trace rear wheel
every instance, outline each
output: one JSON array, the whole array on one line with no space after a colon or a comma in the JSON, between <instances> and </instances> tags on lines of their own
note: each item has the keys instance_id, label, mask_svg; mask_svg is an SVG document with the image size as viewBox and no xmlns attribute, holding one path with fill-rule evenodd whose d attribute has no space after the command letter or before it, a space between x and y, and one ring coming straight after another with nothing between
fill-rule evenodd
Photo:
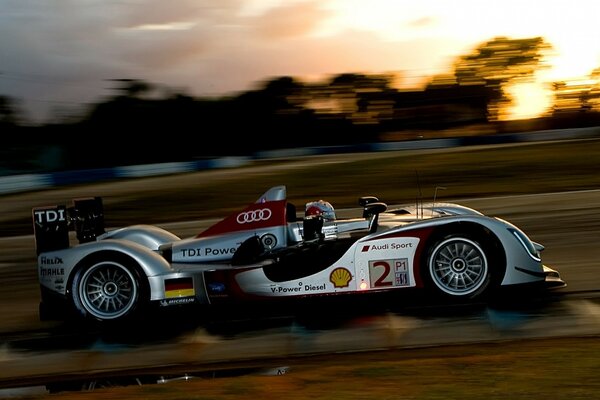
<instances>
[{"instance_id":1,"label":"rear wheel","mask_svg":"<svg viewBox=\"0 0 600 400\"><path fill-rule=\"evenodd\" d=\"M490 284L491 278L491 270L483 245L474 240L462 235L454 235L443 239L435 244L429 254L427 265L428 277L433 285L444 295L460 298L474 298L482 294Z\"/></svg>"},{"instance_id":2,"label":"rear wheel","mask_svg":"<svg viewBox=\"0 0 600 400\"><path fill-rule=\"evenodd\" d=\"M84 316L103 322L108 321L121 321L133 316L143 303L143 289L140 277L132 261L123 255L105 257L96 256L77 272L71 286L71 291L75 308Z\"/></svg>"}]
</instances>

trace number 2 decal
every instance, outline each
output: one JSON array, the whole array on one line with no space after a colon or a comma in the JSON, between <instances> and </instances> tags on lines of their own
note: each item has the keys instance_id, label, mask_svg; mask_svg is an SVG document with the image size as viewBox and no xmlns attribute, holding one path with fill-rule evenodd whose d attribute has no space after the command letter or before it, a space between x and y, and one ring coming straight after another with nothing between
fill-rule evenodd
<instances>
[{"instance_id":1,"label":"number 2 decal","mask_svg":"<svg viewBox=\"0 0 600 400\"><path fill-rule=\"evenodd\" d=\"M372 279L376 273L376 269L384 268L383 270L378 278L373 281L371 278L372 283L372 287L381 287L392 286L393 282L390 280L385 280L390 277L391 268L389 263L384 260L380 260L382 261L377 261L370 263L370 273Z\"/></svg>"},{"instance_id":2,"label":"number 2 decal","mask_svg":"<svg viewBox=\"0 0 600 400\"><path fill-rule=\"evenodd\" d=\"M377 260L369 261L369 273L371 285L372 288L379 288L393 286L409 286L408 259L405 258L401 259Z\"/></svg>"}]
</instances>

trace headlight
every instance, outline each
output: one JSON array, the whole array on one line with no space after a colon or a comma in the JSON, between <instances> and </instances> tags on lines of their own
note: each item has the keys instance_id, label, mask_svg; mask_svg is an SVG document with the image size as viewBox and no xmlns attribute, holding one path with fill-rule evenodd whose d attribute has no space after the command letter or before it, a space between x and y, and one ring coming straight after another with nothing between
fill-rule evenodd
<instances>
[{"instance_id":1,"label":"headlight","mask_svg":"<svg viewBox=\"0 0 600 400\"><path fill-rule=\"evenodd\" d=\"M540 262L541 260L540 254L538 250L532 241L521 231L517 229L513 228L507 229L513 234L525 249L530 256L536 261Z\"/></svg>"}]
</instances>

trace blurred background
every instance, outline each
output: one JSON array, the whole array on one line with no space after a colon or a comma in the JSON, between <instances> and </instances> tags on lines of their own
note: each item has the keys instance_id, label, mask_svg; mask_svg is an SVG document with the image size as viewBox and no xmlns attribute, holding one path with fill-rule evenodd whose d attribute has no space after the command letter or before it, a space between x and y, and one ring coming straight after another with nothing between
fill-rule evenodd
<instances>
[{"instance_id":1,"label":"blurred background","mask_svg":"<svg viewBox=\"0 0 600 400\"><path fill-rule=\"evenodd\" d=\"M226 1L158 0L124 1L57 1L3 0L0 16L0 136L0 176L249 155L268 150L303 147L359 145L365 143L428 139L444 137L481 137L505 133L594 126L600 125L600 47L595 39L600 36L600 28L594 20L600 10L600 4L591 0L571 4L550 0L542 5L511 1L493 4L462 0L447 4L435 1L414 2L377 0L368 2L332 0L322 1L230 0Z\"/></svg>"},{"instance_id":2,"label":"blurred background","mask_svg":"<svg viewBox=\"0 0 600 400\"><path fill-rule=\"evenodd\" d=\"M1 297L0 334L5 338L38 336L44 328L56 346L52 331L38 320L39 289L30 209L86 196L103 196L108 228L140 223L164 224L181 236L198 232L198 221L233 213L273 185L289 185L288 200L298 206L323 197L340 209L355 207L357 196L376 195L390 205L432 200L455 201L513 222L546 247L543 260L560 271L572 291L595 293L597 286L598 235L600 231L600 49L599 0L529 2L465 0L0 0L0 237ZM522 344L511 360L523 358L545 366L525 364L526 371L544 371L537 380L519 370L517 383L507 381L504 367L477 376L495 395L522 384L524 375L531 390L571 393L556 376L568 376L575 391L595 390L588 375L600 358L588 351L591 361L568 348L550 344L552 358L524 355ZM482 333L493 339L510 332L524 338L529 323L550 335L573 332L598 335L596 300L563 305L571 314L550 310L550 327L538 323L540 313L525 310L510 321L511 313L486 313L461 319L483 325ZM267 164L249 163L243 168L85 185L77 184L117 177L107 171L128 165L121 178L144 177L136 166L145 164L147 172L175 171L156 163L237 166L236 161L271 152L280 158ZM199 356L184 342L147 363ZM429 334L413 333L402 317L386 339L429 338ZM447 150L425 144L452 137L462 148ZM379 365L373 372L352 374L387 379L379 387L392 387ZM48 370L64 365L47 358L35 367ZM292 151L306 147L332 150L318 155ZM508 144L519 133L518 146L465 146L465 144ZM15 359L3 347L2 360L15 370ZM450 323L462 342L468 329ZM99 370L85 352L84 370ZM446 380L471 391L455 374ZM426 149L422 151L378 152L373 149ZM129 352L111 348L105 354L131 356ZM373 321L376 333L391 320ZM581 139L530 144L535 141L562 138ZM481 365L469 358L458 367ZM428 315L425 328L438 331ZM340 331L355 343L355 332ZM24 362L28 374L37 369ZM308 341L300 328L301 344ZM517 327L499 327L508 321ZM290 159L293 154L312 155ZM442 332L443 340L455 340Z\"/></svg>"}]
</instances>

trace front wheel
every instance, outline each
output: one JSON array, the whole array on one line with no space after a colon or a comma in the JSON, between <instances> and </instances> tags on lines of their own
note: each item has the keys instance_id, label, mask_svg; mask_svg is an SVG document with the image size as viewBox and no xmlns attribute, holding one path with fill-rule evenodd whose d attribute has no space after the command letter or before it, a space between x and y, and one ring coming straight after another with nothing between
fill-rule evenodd
<instances>
[{"instance_id":1,"label":"front wheel","mask_svg":"<svg viewBox=\"0 0 600 400\"><path fill-rule=\"evenodd\" d=\"M85 316L89 316L99 321L121 321L132 315L139 308L141 300L141 285L139 277L135 269L124 260L117 257L98 259L94 260L76 274L72 284L73 301L76 309Z\"/></svg>"},{"instance_id":2,"label":"front wheel","mask_svg":"<svg viewBox=\"0 0 600 400\"><path fill-rule=\"evenodd\" d=\"M490 267L483 247L477 242L466 237L454 236L443 240L435 245L428 258L428 276L437 289L446 295L461 298L473 298L483 293L490 283L491 279Z\"/></svg>"}]
</instances>

